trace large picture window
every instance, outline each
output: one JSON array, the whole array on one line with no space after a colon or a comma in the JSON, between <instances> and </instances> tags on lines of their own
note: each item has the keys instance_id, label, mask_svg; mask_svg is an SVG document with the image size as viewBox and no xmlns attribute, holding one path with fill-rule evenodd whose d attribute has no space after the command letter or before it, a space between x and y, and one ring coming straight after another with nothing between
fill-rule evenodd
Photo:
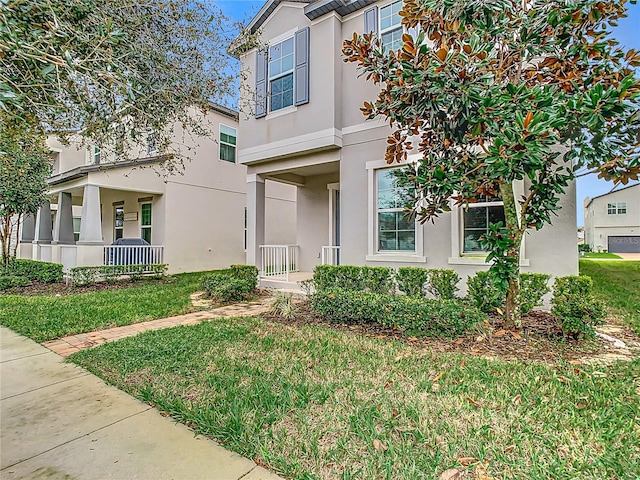
<instances>
[{"instance_id":1,"label":"large picture window","mask_svg":"<svg viewBox=\"0 0 640 480\"><path fill-rule=\"evenodd\" d=\"M484 253L481 243L480 238L489 232L489 225L501 222L505 225L505 219L503 203L500 198L490 198L482 197L478 202L469 204L463 215L463 253Z\"/></svg>"},{"instance_id":2,"label":"large picture window","mask_svg":"<svg viewBox=\"0 0 640 480\"><path fill-rule=\"evenodd\" d=\"M269 47L268 60L269 90L269 97L270 111L276 111L293 105L294 89L294 39L293 37Z\"/></svg>"},{"instance_id":3,"label":"large picture window","mask_svg":"<svg viewBox=\"0 0 640 480\"><path fill-rule=\"evenodd\" d=\"M151 245L151 238L152 216L152 203L145 203L141 205L141 237Z\"/></svg>"},{"instance_id":4,"label":"large picture window","mask_svg":"<svg viewBox=\"0 0 640 480\"><path fill-rule=\"evenodd\" d=\"M380 8L380 38L385 51L396 50L402 47L402 39L403 29L399 13L402 8L402 1L398 0L386 6Z\"/></svg>"},{"instance_id":5,"label":"large picture window","mask_svg":"<svg viewBox=\"0 0 640 480\"><path fill-rule=\"evenodd\" d=\"M377 171L377 225L378 251L383 252L393 251L414 252L416 248L416 225L414 219L409 219L404 209L409 193L406 188L399 186L397 180L394 169L386 169Z\"/></svg>"},{"instance_id":6,"label":"large picture window","mask_svg":"<svg viewBox=\"0 0 640 480\"><path fill-rule=\"evenodd\" d=\"M236 129L220 124L219 141L219 159L233 163L236 163Z\"/></svg>"}]
</instances>

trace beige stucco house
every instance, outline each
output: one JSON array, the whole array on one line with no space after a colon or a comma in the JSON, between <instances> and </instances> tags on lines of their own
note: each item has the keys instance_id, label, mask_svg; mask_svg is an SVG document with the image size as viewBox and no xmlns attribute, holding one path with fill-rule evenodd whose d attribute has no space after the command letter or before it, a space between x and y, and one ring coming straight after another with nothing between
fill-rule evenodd
<instances>
[{"instance_id":1,"label":"beige stucco house","mask_svg":"<svg viewBox=\"0 0 640 480\"><path fill-rule=\"evenodd\" d=\"M468 210L457 208L432 223L421 224L404 219L391 169L383 159L390 128L378 120L365 121L360 109L364 101L376 99L377 90L373 84L358 76L355 65L344 63L341 54L342 41L355 33L376 32L388 47L396 46L403 32L398 14L402 1L380 0L331 0L297 1L268 0L249 25L251 32L260 32L261 42L268 48L236 49L253 93L240 100L253 106L253 115L240 118L238 160L247 167L248 205L248 237L247 262L257 264L265 277L288 270L308 272L321 263L387 266L419 266L427 268L453 268L465 277L488 267L477 240L487 229L488 221L496 221L504 215L500 201L474 204ZM562 200L562 209L549 228L527 234L523 248L522 270L564 275L577 273L575 188L571 186ZM267 184L269 180L296 186L297 190L297 233L295 246L266 246L271 221L266 215ZM516 192L523 192L527 184L515 185Z\"/></svg>"},{"instance_id":2,"label":"beige stucco house","mask_svg":"<svg viewBox=\"0 0 640 480\"><path fill-rule=\"evenodd\" d=\"M163 158L157 155L152 141L135 161L116 161L113 155L92 146L79 146L72 137L70 146L63 146L54 136L47 139L54 156L54 170L49 182L50 203L43 205L35 217L27 217L22 224L19 251L21 257L62 263L66 271L75 266L101 265L112 260L117 254L111 244L119 238L143 238L153 247L144 249L146 262L168 264L170 273L209 270L246 262L246 189L247 167L237 162L238 113L212 103L199 121L210 130L212 136L195 138L183 134L179 126L174 126L174 135L188 157L182 174L164 175L158 168ZM264 237L274 243L292 243L295 239L295 188L269 181L265 186L265 212L269 224Z\"/></svg>"},{"instance_id":3,"label":"beige stucco house","mask_svg":"<svg viewBox=\"0 0 640 480\"><path fill-rule=\"evenodd\" d=\"M618 189L612 192L592 198L587 197L584 201L585 243L589 245L593 251L607 251L613 253L640 253L640 183Z\"/></svg>"}]
</instances>

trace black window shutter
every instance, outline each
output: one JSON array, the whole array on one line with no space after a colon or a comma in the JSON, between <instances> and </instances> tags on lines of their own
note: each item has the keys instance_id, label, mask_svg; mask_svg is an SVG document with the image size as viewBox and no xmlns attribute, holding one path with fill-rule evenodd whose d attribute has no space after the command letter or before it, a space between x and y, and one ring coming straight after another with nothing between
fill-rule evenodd
<instances>
[{"instance_id":1,"label":"black window shutter","mask_svg":"<svg viewBox=\"0 0 640 480\"><path fill-rule=\"evenodd\" d=\"M255 114L255 118L261 118L266 116L267 112L267 50L258 50L256 54L257 61L256 64L256 69Z\"/></svg>"},{"instance_id":2,"label":"black window shutter","mask_svg":"<svg viewBox=\"0 0 640 480\"><path fill-rule=\"evenodd\" d=\"M295 32L295 79L294 83L295 87L295 105L298 106L309 102L309 44L310 28L306 27Z\"/></svg>"},{"instance_id":3,"label":"black window shutter","mask_svg":"<svg viewBox=\"0 0 640 480\"><path fill-rule=\"evenodd\" d=\"M378 32L378 7L374 6L364 12L364 33L372 33L377 36Z\"/></svg>"}]
</instances>

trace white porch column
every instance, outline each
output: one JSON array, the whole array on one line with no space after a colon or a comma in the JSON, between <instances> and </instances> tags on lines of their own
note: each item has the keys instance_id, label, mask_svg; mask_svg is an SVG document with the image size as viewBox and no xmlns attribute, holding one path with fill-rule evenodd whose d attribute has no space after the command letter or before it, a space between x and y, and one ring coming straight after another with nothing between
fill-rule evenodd
<instances>
[{"instance_id":1,"label":"white porch column","mask_svg":"<svg viewBox=\"0 0 640 480\"><path fill-rule=\"evenodd\" d=\"M22 218L22 222L20 226L20 238L17 253L18 258L32 259L33 255L33 248L32 243L35 237L36 219L36 214L25 214Z\"/></svg>"},{"instance_id":2,"label":"white porch column","mask_svg":"<svg viewBox=\"0 0 640 480\"><path fill-rule=\"evenodd\" d=\"M27 214L23 216L20 234L20 243L33 243L35 236L36 222L36 218L34 214Z\"/></svg>"},{"instance_id":3,"label":"white porch column","mask_svg":"<svg viewBox=\"0 0 640 480\"><path fill-rule=\"evenodd\" d=\"M264 178L256 174L251 174L247 176L247 264L251 265L255 265L260 269L260 245L263 245L265 240L265 182Z\"/></svg>"},{"instance_id":4,"label":"white porch column","mask_svg":"<svg viewBox=\"0 0 640 480\"><path fill-rule=\"evenodd\" d=\"M53 238L52 235L52 219L50 203L48 200L38 209L36 220L33 243L40 244L50 244Z\"/></svg>"},{"instance_id":5,"label":"white porch column","mask_svg":"<svg viewBox=\"0 0 640 480\"><path fill-rule=\"evenodd\" d=\"M71 193L65 192L60 192L58 199L58 206L53 233L53 244L74 244L73 220L72 207L72 197Z\"/></svg>"},{"instance_id":6,"label":"white porch column","mask_svg":"<svg viewBox=\"0 0 640 480\"><path fill-rule=\"evenodd\" d=\"M85 185L84 190L81 223L78 245L103 245L101 218L100 209L100 188L95 185ZM72 225L71 230L74 230Z\"/></svg>"}]
</instances>

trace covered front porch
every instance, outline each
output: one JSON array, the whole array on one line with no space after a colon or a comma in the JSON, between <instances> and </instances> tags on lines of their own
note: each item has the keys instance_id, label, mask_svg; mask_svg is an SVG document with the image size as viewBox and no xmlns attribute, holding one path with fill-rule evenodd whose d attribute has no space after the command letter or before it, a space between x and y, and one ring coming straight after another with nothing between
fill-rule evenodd
<instances>
[{"instance_id":1,"label":"covered front porch","mask_svg":"<svg viewBox=\"0 0 640 480\"><path fill-rule=\"evenodd\" d=\"M36 215L25 216L20 231L18 257L23 258L58 263L62 264L65 272L77 266L121 265L163 263L164 247L161 242L154 241L161 235L161 222L157 219L161 213L161 192L153 191L136 192L87 183L86 176L84 180L51 187L49 198L39 209ZM151 245L111 245L116 239L126 237L143 238Z\"/></svg>"},{"instance_id":2,"label":"covered front porch","mask_svg":"<svg viewBox=\"0 0 640 480\"><path fill-rule=\"evenodd\" d=\"M299 283L312 277L313 268L321 264L340 264L340 162L336 160L334 151L304 159L286 159L264 166L250 166L248 171L247 220L247 263L255 265L259 271L261 286L290 290L299 290ZM273 215L267 216L264 209L266 195L265 180L284 183L296 186L296 238L292 243L272 243L268 241L271 232L278 229L279 217Z\"/></svg>"}]
</instances>

